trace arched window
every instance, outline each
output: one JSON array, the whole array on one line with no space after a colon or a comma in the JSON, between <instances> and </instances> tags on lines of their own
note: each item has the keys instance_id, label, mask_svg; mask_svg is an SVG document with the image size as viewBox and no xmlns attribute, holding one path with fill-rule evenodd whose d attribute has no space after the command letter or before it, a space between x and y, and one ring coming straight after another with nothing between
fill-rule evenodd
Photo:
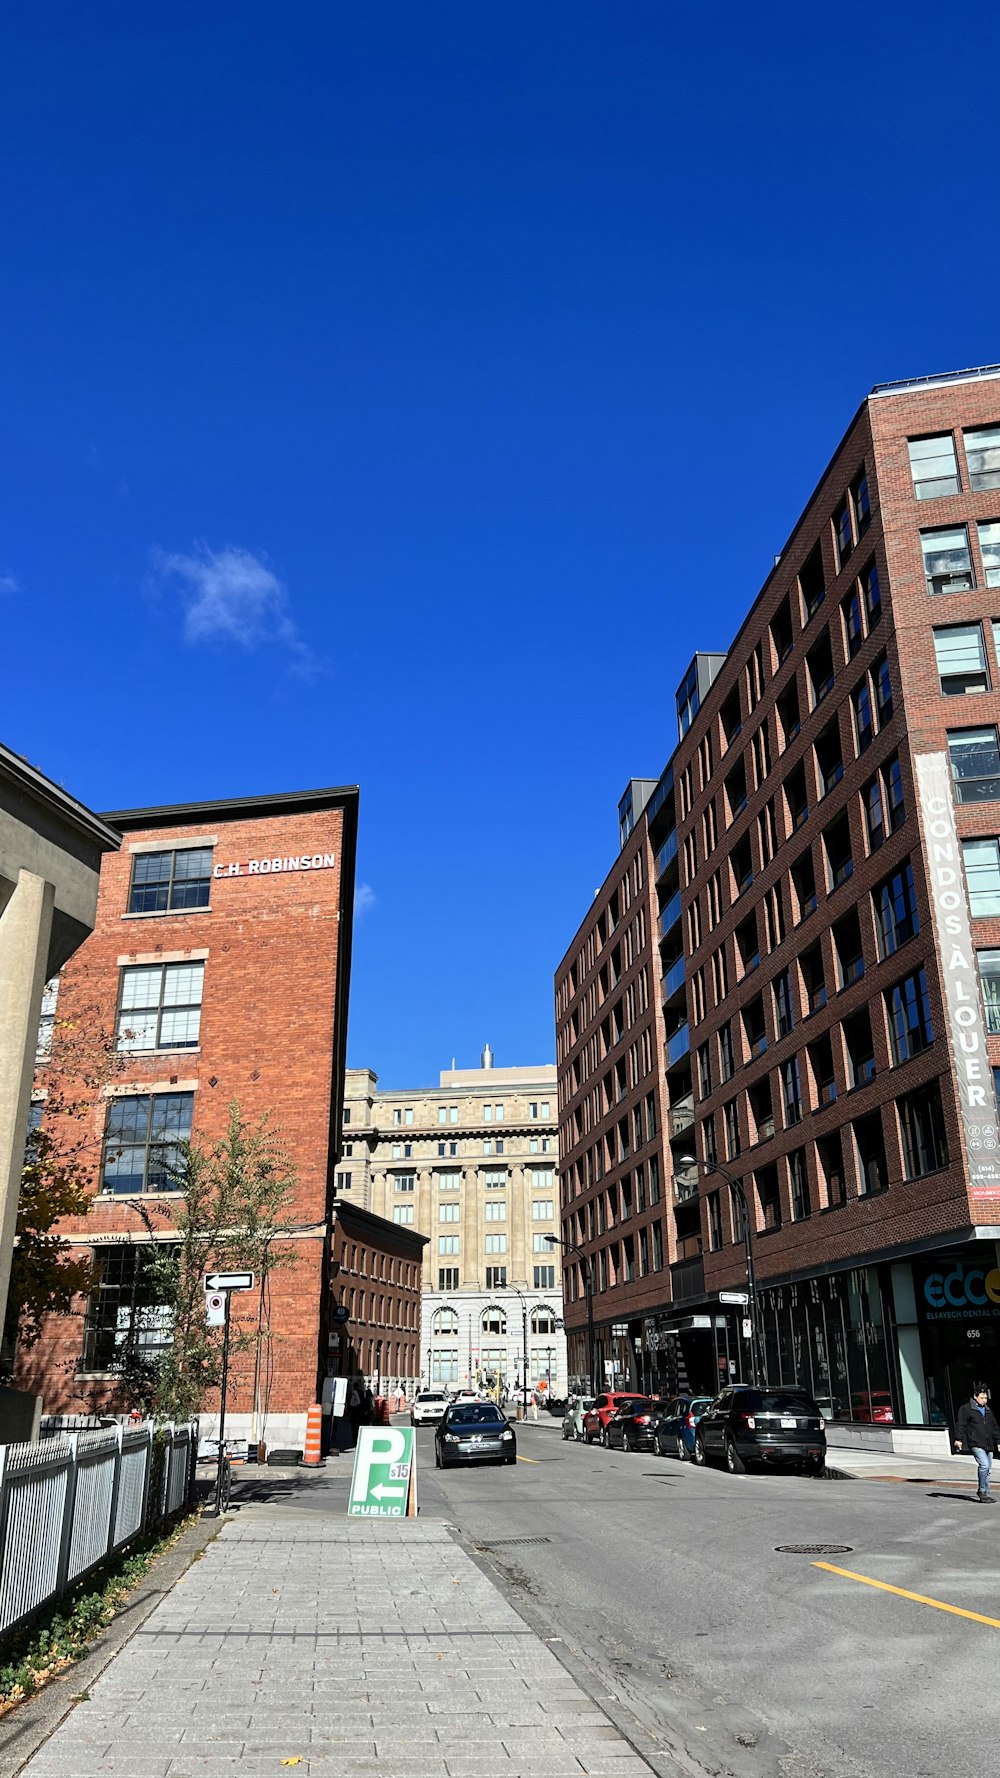
<instances>
[{"instance_id":1,"label":"arched window","mask_svg":"<svg viewBox=\"0 0 1000 1778\"><path fill-rule=\"evenodd\" d=\"M540 1306L532 1310L530 1323L532 1334L541 1335L555 1334L555 1317L551 1308L547 1306Z\"/></svg>"},{"instance_id":2,"label":"arched window","mask_svg":"<svg viewBox=\"0 0 1000 1778\"><path fill-rule=\"evenodd\" d=\"M459 1329L458 1312L452 1308L443 1308L436 1311L432 1317L432 1332L437 1335L452 1335L457 1336Z\"/></svg>"},{"instance_id":3,"label":"arched window","mask_svg":"<svg viewBox=\"0 0 1000 1778\"><path fill-rule=\"evenodd\" d=\"M491 1305L484 1310L481 1320L481 1329L484 1334L504 1335L507 1331L507 1321L506 1314L499 1305Z\"/></svg>"}]
</instances>

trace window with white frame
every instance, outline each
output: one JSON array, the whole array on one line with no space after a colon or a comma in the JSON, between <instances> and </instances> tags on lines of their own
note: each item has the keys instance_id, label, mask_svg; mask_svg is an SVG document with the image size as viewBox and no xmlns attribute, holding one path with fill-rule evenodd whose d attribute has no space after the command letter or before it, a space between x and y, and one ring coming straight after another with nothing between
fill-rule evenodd
<instances>
[{"instance_id":1,"label":"window with white frame","mask_svg":"<svg viewBox=\"0 0 1000 1778\"><path fill-rule=\"evenodd\" d=\"M534 1232L532 1240L532 1249L534 1253L552 1254L552 1247L550 1242L545 1234L540 1232Z\"/></svg>"},{"instance_id":2,"label":"window with white frame","mask_svg":"<svg viewBox=\"0 0 1000 1778\"><path fill-rule=\"evenodd\" d=\"M553 1210L554 1200L550 1199L539 1200L535 1199L532 1204L532 1212L533 1220L551 1220L553 1216Z\"/></svg>"},{"instance_id":3,"label":"window with white frame","mask_svg":"<svg viewBox=\"0 0 1000 1778\"><path fill-rule=\"evenodd\" d=\"M503 1167L483 1170L483 1185L486 1190L504 1189L507 1182L507 1169Z\"/></svg>"},{"instance_id":4,"label":"window with white frame","mask_svg":"<svg viewBox=\"0 0 1000 1778\"><path fill-rule=\"evenodd\" d=\"M908 439L908 448L914 492L918 501L954 494L960 491L954 439L951 433Z\"/></svg>"},{"instance_id":5,"label":"window with white frame","mask_svg":"<svg viewBox=\"0 0 1000 1778\"><path fill-rule=\"evenodd\" d=\"M529 1175L529 1182L531 1189L538 1192L554 1190L555 1171L553 1167L533 1167L528 1169Z\"/></svg>"},{"instance_id":6,"label":"window with white frame","mask_svg":"<svg viewBox=\"0 0 1000 1778\"><path fill-rule=\"evenodd\" d=\"M411 1204L398 1204L393 1206L392 1217L393 1222L397 1224L414 1224L415 1206Z\"/></svg>"},{"instance_id":7,"label":"window with white frame","mask_svg":"<svg viewBox=\"0 0 1000 1778\"><path fill-rule=\"evenodd\" d=\"M985 583L988 587L1000 587L1000 521L980 521L977 526L984 571Z\"/></svg>"},{"instance_id":8,"label":"window with white frame","mask_svg":"<svg viewBox=\"0 0 1000 1778\"><path fill-rule=\"evenodd\" d=\"M971 491L987 491L1000 487L1000 424L964 430L964 439Z\"/></svg>"},{"instance_id":9,"label":"window with white frame","mask_svg":"<svg viewBox=\"0 0 1000 1778\"><path fill-rule=\"evenodd\" d=\"M990 917L1000 914L1000 842L995 838L962 840L962 848L972 917Z\"/></svg>"},{"instance_id":10,"label":"window with white frame","mask_svg":"<svg viewBox=\"0 0 1000 1778\"><path fill-rule=\"evenodd\" d=\"M415 1191L415 1174L411 1172L393 1174L394 1191L411 1193Z\"/></svg>"},{"instance_id":11,"label":"window with white frame","mask_svg":"<svg viewBox=\"0 0 1000 1778\"><path fill-rule=\"evenodd\" d=\"M199 961L123 967L121 973L117 1029L118 1051L129 1052L196 1048L199 1040L205 962Z\"/></svg>"},{"instance_id":12,"label":"window with white frame","mask_svg":"<svg viewBox=\"0 0 1000 1778\"><path fill-rule=\"evenodd\" d=\"M439 1204L439 1223L459 1223L462 1208L458 1202L446 1201Z\"/></svg>"},{"instance_id":13,"label":"window with white frame","mask_svg":"<svg viewBox=\"0 0 1000 1778\"><path fill-rule=\"evenodd\" d=\"M507 1234L488 1234L484 1237L485 1243L485 1253L493 1255L507 1253Z\"/></svg>"},{"instance_id":14,"label":"window with white frame","mask_svg":"<svg viewBox=\"0 0 1000 1778\"><path fill-rule=\"evenodd\" d=\"M507 1206L505 1200L499 1199L486 1202L484 1206L484 1217L486 1221L497 1222L506 1222Z\"/></svg>"},{"instance_id":15,"label":"window with white frame","mask_svg":"<svg viewBox=\"0 0 1000 1778\"><path fill-rule=\"evenodd\" d=\"M461 1174L459 1169L447 1169L445 1170L436 1170L434 1176L435 1183L439 1191L459 1191L461 1182Z\"/></svg>"},{"instance_id":16,"label":"window with white frame","mask_svg":"<svg viewBox=\"0 0 1000 1778\"><path fill-rule=\"evenodd\" d=\"M455 1235L443 1235L438 1237L438 1252L440 1256L453 1256L459 1254L459 1237Z\"/></svg>"},{"instance_id":17,"label":"window with white frame","mask_svg":"<svg viewBox=\"0 0 1000 1778\"><path fill-rule=\"evenodd\" d=\"M961 525L921 531L921 540L927 589L933 595L943 595L969 590L975 586L967 527Z\"/></svg>"},{"instance_id":18,"label":"window with white frame","mask_svg":"<svg viewBox=\"0 0 1000 1778\"><path fill-rule=\"evenodd\" d=\"M549 1121L550 1106L548 1101L540 1101L538 1102L529 1102L529 1119L536 1120Z\"/></svg>"},{"instance_id":19,"label":"window with white frame","mask_svg":"<svg viewBox=\"0 0 1000 1778\"><path fill-rule=\"evenodd\" d=\"M941 690L944 696L958 696L989 690L989 676L981 623L936 628L933 633L935 652Z\"/></svg>"}]
</instances>

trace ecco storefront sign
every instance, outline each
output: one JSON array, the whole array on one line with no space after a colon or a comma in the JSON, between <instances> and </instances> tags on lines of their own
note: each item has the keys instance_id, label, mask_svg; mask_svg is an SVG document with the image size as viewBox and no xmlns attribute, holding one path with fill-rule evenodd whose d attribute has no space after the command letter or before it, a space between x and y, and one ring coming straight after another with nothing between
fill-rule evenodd
<instances>
[{"instance_id":1,"label":"ecco storefront sign","mask_svg":"<svg viewBox=\"0 0 1000 1778\"><path fill-rule=\"evenodd\" d=\"M315 871L335 868L337 861L336 854L329 852L294 856L257 859L214 865L213 874L215 879L306 871Z\"/></svg>"},{"instance_id":2,"label":"ecco storefront sign","mask_svg":"<svg viewBox=\"0 0 1000 1778\"><path fill-rule=\"evenodd\" d=\"M947 1015L966 1147L969 1192L971 1199L1000 1197L1000 1138L972 935L963 859L956 826L948 759L943 753L916 756L915 766L938 954L941 965Z\"/></svg>"},{"instance_id":3,"label":"ecco storefront sign","mask_svg":"<svg viewBox=\"0 0 1000 1778\"><path fill-rule=\"evenodd\" d=\"M961 1319L985 1314L1000 1315L1000 1268L970 1267L957 1264L950 1269L928 1273L923 1282L923 1295L927 1319Z\"/></svg>"}]
</instances>

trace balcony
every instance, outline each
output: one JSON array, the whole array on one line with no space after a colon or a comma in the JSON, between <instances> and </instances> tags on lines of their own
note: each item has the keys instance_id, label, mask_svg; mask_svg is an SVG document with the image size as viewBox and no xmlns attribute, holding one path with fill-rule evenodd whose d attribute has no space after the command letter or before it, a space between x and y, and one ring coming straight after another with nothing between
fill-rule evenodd
<instances>
[{"instance_id":1,"label":"balcony","mask_svg":"<svg viewBox=\"0 0 1000 1778\"><path fill-rule=\"evenodd\" d=\"M685 966L685 960L683 955L671 964L664 974L663 983L663 1004L667 1004L683 991L686 979Z\"/></svg>"},{"instance_id":2,"label":"balcony","mask_svg":"<svg viewBox=\"0 0 1000 1778\"><path fill-rule=\"evenodd\" d=\"M656 854L655 865L655 875L658 882L672 862L677 859L678 845L677 832L675 827L668 835Z\"/></svg>"},{"instance_id":3,"label":"balcony","mask_svg":"<svg viewBox=\"0 0 1000 1778\"><path fill-rule=\"evenodd\" d=\"M690 1096L678 1101L670 1107L668 1114L668 1124L670 1140L674 1140L692 1127L694 1122L694 1113L693 1100Z\"/></svg>"},{"instance_id":4,"label":"balcony","mask_svg":"<svg viewBox=\"0 0 1000 1778\"><path fill-rule=\"evenodd\" d=\"M681 920L681 901L680 892L676 891L660 913L660 932L661 938L667 936Z\"/></svg>"},{"instance_id":5,"label":"balcony","mask_svg":"<svg viewBox=\"0 0 1000 1778\"><path fill-rule=\"evenodd\" d=\"M667 1040L667 1064L669 1068L675 1066L690 1053L690 1034L688 1022L684 1021Z\"/></svg>"}]
</instances>

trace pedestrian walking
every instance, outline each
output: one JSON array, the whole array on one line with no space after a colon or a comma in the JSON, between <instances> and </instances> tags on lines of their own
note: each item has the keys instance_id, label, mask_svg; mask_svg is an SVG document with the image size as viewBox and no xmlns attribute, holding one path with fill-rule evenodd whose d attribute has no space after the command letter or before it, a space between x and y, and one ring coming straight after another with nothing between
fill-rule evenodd
<instances>
[{"instance_id":1,"label":"pedestrian walking","mask_svg":"<svg viewBox=\"0 0 1000 1778\"><path fill-rule=\"evenodd\" d=\"M957 1416L955 1446L956 1450L967 1449L977 1462L978 1472L978 1499L984 1503L995 1503L996 1497L990 1493L990 1479L994 1450L1000 1438L1000 1427L989 1405L989 1392L985 1383L976 1382L973 1387L971 1400L964 1405Z\"/></svg>"}]
</instances>

